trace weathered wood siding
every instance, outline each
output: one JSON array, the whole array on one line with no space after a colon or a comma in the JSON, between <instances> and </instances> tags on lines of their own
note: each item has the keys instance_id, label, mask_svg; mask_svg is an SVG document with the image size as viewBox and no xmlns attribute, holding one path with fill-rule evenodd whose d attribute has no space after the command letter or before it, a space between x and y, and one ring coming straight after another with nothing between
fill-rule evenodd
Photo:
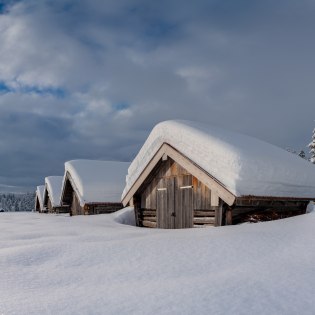
<instances>
[{"instance_id":1,"label":"weathered wood siding","mask_svg":"<svg viewBox=\"0 0 315 315\"><path fill-rule=\"evenodd\" d=\"M51 201L49 197L48 196L47 207L47 211L45 212L52 213L68 213L69 211L69 207L65 206L63 206L53 207Z\"/></svg>"},{"instance_id":2,"label":"weathered wood siding","mask_svg":"<svg viewBox=\"0 0 315 315\"><path fill-rule=\"evenodd\" d=\"M48 213L53 213L54 211L53 206L52 208L52 204L50 198L48 198L47 205Z\"/></svg>"},{"instance_id":3,"label":"weathered wood siding","mask_svg":"<svg viewBox=\"0 0 315 315\"><path fill-rule=\"evenodd\" d=\"M169 158L165 161L161 161L152 172L148 178L143 184L134 198L136 221L139 226L166 228L185 228L221 225L221 220L220 222L215 218L220 218L218 214L219 206L219 197L212 200L210 189L173 160Z\"/></svg>"},{"instance_id":4,"label":"weathered wood siding","mask_svg":"<svg viewBox=\"0 0 315 315\"><path fill-rule=\"evenodd\" d=\"M73 190L72 193L72 201L70 207L71 215L83 215L84 213L83 207L81 207L79 201L75 192Z\"/></svg>"},{"instance_id":5,"label":"weathered wood siding","mask_svg":"<svg viewBox=\"0 0 315 315\"><path fill-rule=\"evenodd\" d=\"M91 215L96 214L106 214L114 212L121 209L123 207L121 203L99 203L97 204L86 204L84 208L85 208L84 213L87 214Z\"/></svg>"},{"instance_id":6,"label":"weathered wood siding","mask_svg":"<svg viewBox=\"0 0 315 315\"><path fill-rule=\"evenodd\" d=\"M247 198L241 198L236 200L236 204L230 212L231 212L228 224L236 224L244 222L254 222L275 220L279 219L286 218L298 215L305 214L308 201L297 200L293 200L265 199L253 199L249 197Z\"/></svg>"}]
</instances>

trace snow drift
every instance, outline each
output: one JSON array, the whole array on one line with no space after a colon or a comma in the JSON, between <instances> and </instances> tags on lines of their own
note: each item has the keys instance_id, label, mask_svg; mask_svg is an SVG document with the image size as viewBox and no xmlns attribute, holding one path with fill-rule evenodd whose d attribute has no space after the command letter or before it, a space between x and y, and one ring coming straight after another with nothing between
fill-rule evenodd
<instances>
[{"instance_id":1,"label":"snow drift","mask_svg":"<svg viewBox=\"0 0 315 315\"><path fill-rule=\"evenodd\" d=\"M119 215L125 220L129 210L125 210L109 215L87 216L44 215L36 213L0 213L0 314L32 314L49 315L53 314L72 315L76 314L89 315L107 314L168 315L214 314L219 315L237 314L252 315L275 314L279 315L314 314L315 273L314 269L315 251L315 217L313 213L273 222L222 227L218 229L194 229L172 230L148 229L119 224L113 220Z\"/></svg>"}]
</instances>

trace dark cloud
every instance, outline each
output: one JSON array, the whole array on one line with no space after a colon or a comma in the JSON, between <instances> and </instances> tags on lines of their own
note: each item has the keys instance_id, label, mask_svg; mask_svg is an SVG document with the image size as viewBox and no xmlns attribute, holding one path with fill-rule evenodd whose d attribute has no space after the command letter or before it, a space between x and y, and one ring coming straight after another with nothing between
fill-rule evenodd
<instances>
[{"instance_id":1,"label":"dark cloud","mask_svg":"<svg viewBox=\"0 0 315 315\"><path fill-rule=\"evenodd\" d=\"M161 120L178 118L196 120L214 124L255 136L280 146L304 149L310 138L314 123L314 62L315 44L313 38L315 3L310 0L251 1L211 0L184 1L174 0L149 1L143 0L96 0L90 1L56 0L34 1L0 1L0 129L0 187L17 186L24 190L42 182L45 175L61 175L64 161L75 158L110 159L128 160L132 159L154 125Z\"/></svg>"}]
</instances>

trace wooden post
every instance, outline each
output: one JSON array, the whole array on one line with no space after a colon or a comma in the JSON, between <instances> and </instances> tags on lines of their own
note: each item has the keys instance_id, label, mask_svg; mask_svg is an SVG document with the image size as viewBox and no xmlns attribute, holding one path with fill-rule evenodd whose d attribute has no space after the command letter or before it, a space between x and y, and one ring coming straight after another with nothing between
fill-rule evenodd
<instances>
[{"instance_id":1,"label":"wooden post","mask_svg":"<svg viewBox=\"0 0 315 315\"><path fill-rule=\"evenodd\" d=\"M232 208L230 207L229 206L226 210L226 225L232 225Z\"/></svg>"},{"instance_id":2,"label":"wooden post","mask_svg":"<svg viewBox=\"0 0 315 315\"><path fill-rule=\"evenodd\" d=\"M132 201L134 208L134 212L135 216L136 226L140 226L139 223L139 210L141 206L140 201L139 199L138 201L138 197L134 196L133 195Z\"/></svg>"},{"instance_id":3,"label":"wooden post","mask_svg":"<svg viewBox=\"0 0 315 315\"><path fill-rule=\"evenodd\" d=\"M211 197L210 204L211 202L211 207L215 207L215 221L214 226L221 226L222 222L222 204L219 208L220 202L218 195L215 192L211 191Z\"/></svg>"}]
</instances>

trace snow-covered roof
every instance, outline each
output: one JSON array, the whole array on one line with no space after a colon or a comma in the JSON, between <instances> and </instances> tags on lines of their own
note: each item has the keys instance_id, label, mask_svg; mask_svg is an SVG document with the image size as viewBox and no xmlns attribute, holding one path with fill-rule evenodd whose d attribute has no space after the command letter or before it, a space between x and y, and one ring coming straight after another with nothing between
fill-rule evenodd
<instances>
[{"instance_id":1,"label":"snow-covered roof","mask_svg":"<svg viewBox=\"0 0 315 315\"><path fill-rule=\"evenodd\" d=\"M81 207L86 203L105 202L120 202L121 198L121 194L125 185L127 171L130 164L129 162L103 161L90 160L73 160L65 163L65 173L69 173L71 178L73 189L76 191Z\"/></svg>"},{"instance_id":2,"label":"snow-covered roof","mask_svg":"<svg viewBox=\"0 0 315 315\"><path fill-rule=\"evenodd\" d=\"M63 179L63 176L50 176L45 178L45 191L47 191L53 207L60 207L61 201L61 195Z\"/></svg>"},{"instance_id":3,"label":"snow-covered roof","mask_svg":"<svg viewBox=\"0 0 315 315\"><path fill-rule=\"evenodd\" d=\"M174 120L160 123L156 125L141 149L129 167L123 197L124 198L149 162L157 152L163 143L167 143L176 149L220 182L233 194L237 197L252 195L257 196L311 198L315 198L315 166L300 157L273 145L249 136L244 135L201 123L186 121L178 121Z\"/></svg>"},{"instance_id":4,"label":"snow-covered roof","mask_svg":"<svg viewBox=\"0 0 315 315\"><path fill-rule=\"evenodd\" d=\"M45 185L39 185L41 186L37 186L36 191L36 198L38 199L39 203L40 209L43 209L44 193L45 189Z\"/></svg>"}]
</instances>

